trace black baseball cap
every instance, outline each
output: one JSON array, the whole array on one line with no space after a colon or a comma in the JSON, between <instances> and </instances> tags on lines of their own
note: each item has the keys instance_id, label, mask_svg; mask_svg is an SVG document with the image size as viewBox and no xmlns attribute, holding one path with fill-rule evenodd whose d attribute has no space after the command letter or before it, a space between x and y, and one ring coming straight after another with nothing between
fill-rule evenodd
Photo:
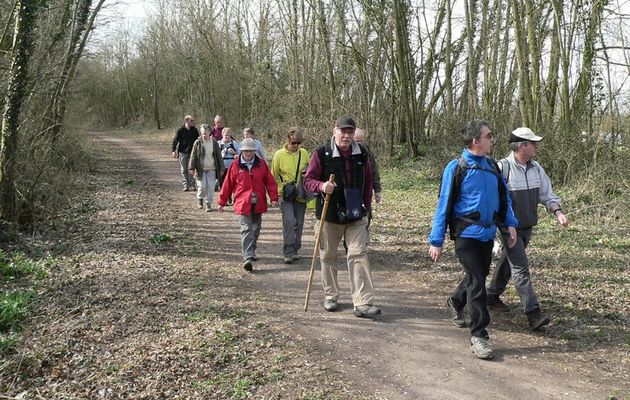
<instances>
[{"instance_id":1,"label":"black baseball cap","mask_svg":"<svg viewBox=\"0 0 630 400\"><path fill-rule=\"evenodd\" d=\"M335 123L335 127L341 129L347 128L351 128L356 129L356 124L353 118L349 116L344 116L338 118Z\"/></svg>"}]
</instances>

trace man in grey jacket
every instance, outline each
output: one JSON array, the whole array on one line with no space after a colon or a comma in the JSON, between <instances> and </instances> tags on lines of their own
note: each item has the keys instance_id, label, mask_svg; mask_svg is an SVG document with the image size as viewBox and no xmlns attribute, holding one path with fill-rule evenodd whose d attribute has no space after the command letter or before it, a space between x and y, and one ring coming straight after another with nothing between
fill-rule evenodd
<instances>
[{"instance_id":1,"label":"man in grey jacket","mask_svg":"<svg viewBox=\"0 0 630 400\"><path fill-rule=\"evenodd\" d=\"M508 306L502 302L499 296L503 293L511 276L525 312L528 319L529 327L534 330L541 328L550 322L550 317L542 313L535 293L532 286L526 249L532 235L532 229L538 222L537 206L542 203L549 213L554 215L561 227L568 227L569 221L561 207L561 200L553 193L550 180L542 167L534 159L538 150L542 137L535 135L531 129L524 127L514 129L510 137L509 144L512 151L509 156L499 161L499 166L506 181L512 202L514 212L519 222L517 240L516 244L510 248L503 246L503 251L487 290L489 307L505 311L509 310Z\"/></svg>"}]
</instances>

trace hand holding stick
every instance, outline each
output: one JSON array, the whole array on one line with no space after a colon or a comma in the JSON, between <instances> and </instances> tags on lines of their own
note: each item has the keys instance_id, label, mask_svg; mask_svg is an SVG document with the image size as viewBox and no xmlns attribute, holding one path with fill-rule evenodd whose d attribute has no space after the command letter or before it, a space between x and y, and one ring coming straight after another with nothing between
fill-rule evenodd
<instances>
[{"instance_id":1,"label":"hand holding stick","mask_svg":"<svg viewBox=\"0 0 630 400\"><path fill-rule=\"evenodd\" d=\"M306 312L308 308L308 304L310 295L313 277L320 243L322 230L325 223L325 219L330 200L331 193L326 193L324 203L316 237L314 248L312 261L308 280L306 296L305 298L304 311ZM331 174L328 182L335 183L335 178L334 174Z\"/></svg>"}]
</instances>

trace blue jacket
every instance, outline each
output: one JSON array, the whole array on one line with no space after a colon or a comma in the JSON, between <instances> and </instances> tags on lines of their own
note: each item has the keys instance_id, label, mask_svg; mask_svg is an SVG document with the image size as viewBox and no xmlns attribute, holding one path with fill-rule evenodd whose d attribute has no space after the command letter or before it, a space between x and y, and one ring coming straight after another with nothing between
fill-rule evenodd
<instances>
[{"instance_id":1,"label":"blue jacket","mask_svg":"<svg viewBox=\"0 0 630 400\"><path fill-rule=\"evenodd\" d=\"M492 240L495 236L496 230L493 220L494 216L499 210L499 196L497 184L497 177L492 173L478 169L467 169L461 184L460 197L454 203L453 218L465 215L475 211L480 213L480 223L486 226L472 224L464 229L460 237L486 241ZM446 217L450 194L453 175L457 167L458 162L456 158L448 163L443 174L440 194L434 216L432 230L428 238L430 244L437 247L442 247L446 230ZM494 169L485 156L477 156L464 149L462 156L469 165L476 164L490 170ZM510 196L507 196L507 211L504 223L506 227L517 227L518 223L512 208ZM504 186L505 180L501 179Z\"/></svg>"}]
</instances>

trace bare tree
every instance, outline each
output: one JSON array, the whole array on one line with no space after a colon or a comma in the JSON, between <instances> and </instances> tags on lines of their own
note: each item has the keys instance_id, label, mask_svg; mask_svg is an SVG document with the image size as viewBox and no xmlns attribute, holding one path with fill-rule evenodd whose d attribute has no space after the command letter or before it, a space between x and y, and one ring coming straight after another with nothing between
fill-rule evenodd
<instances>
[{"instance_id":1,"label":"bare tree","mask_svg":"<svg viewBox=\"0 0 630 400\"><path fill-rule=\"evenodd\" d=\"M14 24L13 43L11 51L12 57L7 90L4 103L5 105L2 120L0 155L0 218L6 221L12 221L16 219L16 187L15 182L18 130L20 114L28 78L27 74L30 55L33 44L33 35L35 27L35 20L39 6L39 2L18 0L14 9Z\"/></svg>"}]
</instances>

